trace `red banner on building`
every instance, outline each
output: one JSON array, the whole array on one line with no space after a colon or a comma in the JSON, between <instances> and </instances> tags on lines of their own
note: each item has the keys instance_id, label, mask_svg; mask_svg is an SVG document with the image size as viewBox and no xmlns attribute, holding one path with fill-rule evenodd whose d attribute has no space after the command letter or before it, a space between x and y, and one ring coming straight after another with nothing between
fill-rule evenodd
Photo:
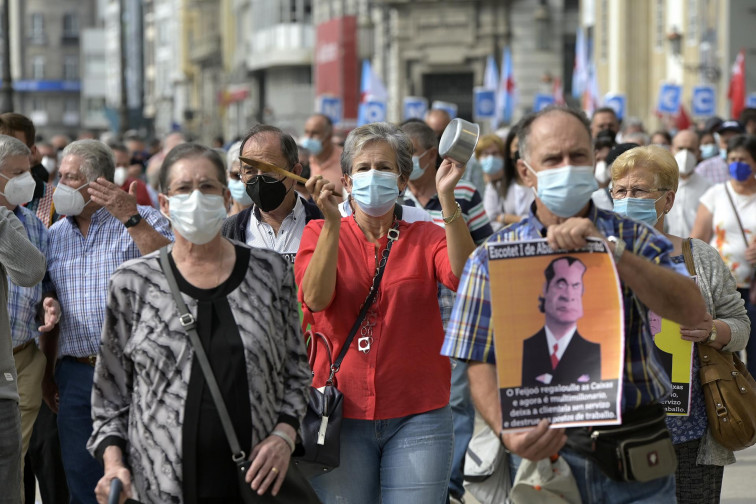
<instances>
[{"instance_id":1,"label":"red banner on building","mask_svg":"<svg viewBox=\"0 0 756 504\"><path fill-rule=\"evenodd\" d=\"M345 121L356 121L359 96L357 49L357 25L355 16L338 17L317 25L315 48L315 82L316 96L328 95L337 97L342 99L343 107L343 117Z\"/></svg>"}]
</instances>

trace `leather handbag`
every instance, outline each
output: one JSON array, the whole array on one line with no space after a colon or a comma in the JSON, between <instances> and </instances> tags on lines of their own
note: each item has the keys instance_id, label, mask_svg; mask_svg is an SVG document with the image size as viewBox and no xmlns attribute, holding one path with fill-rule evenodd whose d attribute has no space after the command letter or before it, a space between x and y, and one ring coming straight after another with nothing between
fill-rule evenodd
<instances>
[{"instance_id":1,"label":"leather handbag","mask_svg":"<svg viewBox=\"0 0 756 504\"><path fill-rule=\"evenodd\" d=\"M184 302L168 259L167 246L160 250L160 264L166 277L179 313L180 323L189 336L193 348L220 419L232 452L231 457L237 467L237 475L241 497L245 504L320 504L320 500L304 476L291 461L286 472L283 483L277 495L273 496L269 491L261 495L251 489L250 484L246 483L245 477L252 463L241 448L221 393L206 354L196 330L196 321Z\"/></svg>"},{"instance_id":2,"label":"leather handbag","mask_svg":"<svg viewBox=\"0 0 756 504\"><path fill-rule=\"evenodd\" d=\"M315 357L321 342L325 348L330 366L330 375L324 387L311 387L306 415L301 425L301 447L304 453L294 458L295 462L307 477L327 472L339 466L340 460L340 438L343 407L343 394L338 390L336 377L342 362L352 342L376 296L393 243L399 238L398 217L387 233L388 242L374 275L372 285L365 301L336 359L332 360L331 346L327 337L321 333L308 331L304 334L309 344L308 353L311 369L314 369Z\"/></svg>"},{"instance_id":3,"label":"leather handbag","mask_svg":"<svg viewBox=\"0 0 756 504\"><path fill-rule=\"evenodd\" d=\"M735 353L719 351L709 345L698 343L697 348L699 356L700 368L699 376L703 391L709 428L715 440L728 449L734 451L741 450L756 443L756 383L745 366ZM684 240L682 248L686 267L691 275L695 274L694 263L689 240Z\"/></svg>"}]
</instances>

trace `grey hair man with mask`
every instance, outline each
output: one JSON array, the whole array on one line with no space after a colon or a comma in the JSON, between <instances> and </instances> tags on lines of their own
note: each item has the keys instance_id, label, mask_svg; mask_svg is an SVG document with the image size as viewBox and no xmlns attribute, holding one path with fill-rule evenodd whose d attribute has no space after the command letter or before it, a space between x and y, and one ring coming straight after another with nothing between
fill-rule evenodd
<instances>
[{"instance_id":1,"label":"grey hair man with mask","mask_svg":"<svg viewBox=\"0 0 756 504\"><path fill-rule=\"evenodd\" d=\"M239 174L253 205L226 219L223 225L222 234L226 237L243 242L252 247L274 250L285 257L293 265L305 225L312 219L323 219L322 214L315 204L308 201L295 190L296 181L277 173L264 171L259 165L251 165L241 161ZM241 157L256 162L272 165L297 175L301 174L302 166L299 160L298 146L293 138L276 127L268 125L256 125L250 129L242 140L240 148Z\"/></svg>"},{"instance_id":2,"label":"grey hair man with mask","mask_svg":"<svg viewBox=\"0 0 756 504\"><path fill-rule=\"evenodd\" d=\"M151 207L137 205L134 186L129 194L113 183L115 164L113 153L108 146L98 140L78 140L63 149L60 167L60 181L53 198L57 211L67 216L50 227L48 258L49 281L44 286L48 294L56 296L60 303L62 312L59 334L40 339L40 345L51 350L46 352L49 367L54 367L54 374L46 372L43 381L43 393L46 403L57 408L61 453L72 502L95 503L94 489L103 473L103 467L87 451L86 444L92 432L91 407L90 400L95 366L105 314L108 282L113 271L124 262L154 251L171 242L172 236L168 221Z\"/></svg>"},{"instance_id":3,"label":"grey hair man with mask","mask_svg":"<svg viewBox=\"0 0 756 504\"><path fill-rule=\"evenodd\" d=\"M682 130L673 137L671 148L671 152L674 156L679 170L679 184L675 196L675 203L664 222L666 232L675 236L688 237L693 227L701 197L712 184L696 172L697 160L700 153L699 146L699 138L697 133L691 130Z\"/></svg>"},{"instance_id":4,"label":"grey hair man with mask","mask_svg":"<svg viewBox=\"0 0 756 504\"><path fill-rule=\"evenodd\" d=\"M516 165L524 183L536 190L536 199L527 218L492 235L485 243L509 242L545 238L553 250L574 250L585 246L589 237L604 240L614 257L622 288L625 321L622 402L623 426L643 424L651 418L663 422L664 412L658 403L671 389L671 383L655 354L647 320L649 310L682 325L696 326L707 318L707 311L698 289L685 272L671 261L672 243L646 225L597 208L591 203L591 195L597 187L593 171L594 157L589 123L582 112L560 107L549 107L522 120L518 135L521 158ZM583 448L590 445L587 428L555 429L545 419L528 431L512 433L504 430L496 374L489 266L486 247L480 247L469 257L461 279L441 354L468 360L471 395L481 415L512 453L511 460L516 467L523 458L538 462L559 452L570 465L583 499L607 503L622 494L627 502L676 500L674 474L665 474L646 482L619 482L602 473ZM587 492L594 488L600 489L599 494Z\"/></svg>"},{"instance_id":5,"label":"grey hair man with mask","mask_svg":"<svg viewBox=\"0 0 756 504\"><path fill-rule=\"evenodd\" d=\"M46 231L43 224L30 212L19 206L32 200L35 184L29 173L29 149L24 143L10 136L0 135L0 426L0 488L3 492L2 502L21 502L22 423L20 394L17 385L21 372L17 373L17 365L22 372L32 360L36 362L28 367L35 369L36 385L27 379L25 384L29 392L39 388L40 368L39 352L33 344L33 334L15 334L18 326L30 321L34 324L35 309L41 293L33 287L43 279L45 271L45 259L43 254L29 239L30 234L46 242ZM31 344L16 345L12 340L16 338L30 338ZM20 219L28 220L33 232L28 234ZM33 417L26 420L28 435L32 433ZM28 297L13 296L23 288L27 290ZM39 393L37 397L36 409L39 409ZM15 322L22 318L21 324Z\"/></svg>"}]
</instances>

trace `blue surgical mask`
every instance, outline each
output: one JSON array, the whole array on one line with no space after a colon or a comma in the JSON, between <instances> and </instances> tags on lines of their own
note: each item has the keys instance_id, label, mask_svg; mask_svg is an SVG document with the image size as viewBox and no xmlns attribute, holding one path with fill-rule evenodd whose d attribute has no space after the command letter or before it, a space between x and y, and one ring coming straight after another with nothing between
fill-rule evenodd
<instances>
[{"instance_id":1,"label":"blue surgical mask","mask_svg":"<svg viewBox=\"0 0 756 504\"><path fill-rule=\"evenodd\" d=\"M229 179L228 184L229 189L233 199L239 203L239 204L247 206L252 204L252 200L247 193L246 188L246 184L240 180Z\"/></svg>"},{"instance_id":2,"label":"blue surgical mask","mask_svg":"<svg viewBox=\"0 0 756 504\"><path fill-rule=\"evenodd\" d=\"M384 215L394 207L399 194L397 182L398 176L395 172L372 170L355 173L351 176L352 182L351 195L355 202L359 205L360 209L370 216L377 217Z\"/></svg>"},{"instance_id":3,"label":"blue surgical mask","mask_svg":"<svg viewBox=\"0 0 756 504\"><path fill-rule=\"evenodd\" d=\"M529 164L525 162L526 167L537 176L538 184L536 196L553 214L563 218L573 217L590 201L592 195L598 188L598 184L594 176L594 166L575 166L569 165L535 172Z\"/></svg>"},{"instance_id":4,"label":"blue surgical mask","mask_svg":"<svg viewBox=\"0 0 756 504\"><path fill-rule=\"evenodd\" d=\"M614 207L613 211L618 214L647 224L654 227L662 215L657 216L657 212L655 206L656 202L666 196L666 191L663 195L655 200L646 198L632 198L628 197L621 199L614 200Z\"/></svg>"},{"instance_id":5,"label":"blue surgical mask","mask_svg":"<svg viewBox=\"0 0 756 504\"><path fill-rule=\"evenodd\" d=\"M313 155L317 156L322 150L322 143L319 139L308 137L306 137L300 140L300 145L309 151Z\"/></svg>"},{"instance_id":6,"label":"blue surgical mask","mask_svg":"<svg viewBox=\"0 0 756 504\"><path fill-rule=\"evenodd\" d=\"M713 157L717 155L718 149L715 144L711 143L712 144L704 144L700 146L701 155L703 159L708 159Z\"/></svg>"},{"instance_id":7,"label":"blue surgical mask","mask_svg":"<svg viewBox=\"0 0 756 504\"><path fill-rule=\"evenodd\" d=\"M719 153L721 159L726 160L727 158L727 149L723 148L720 148Z\"/></svg>"},{"instance_id":8,"label":"blue surgical mask","mask_svg":"<svg viewBox=\"0 0 756 504\"><path fill-rule=\"evenodd\" d=\"M747 163L740 161L729 163L729 170L731 177L737 181L742 182L747 181L752 175L752 171L751 166Z\"/></svg>"},{"instance_id":9,"label":"blue surgical mask","mask_svg":"<svg viewBox=\"0 0 756 504\"><path fill-rule=\"evenodd\" d=\"M409 177L409 179L413 181L419 179L423 175L425 171L420 164L420 160L426 155L429 150L427 150L420 155L412 157L413 169Z\"/></svg>"},{"instance_id":10,"label":"blue surgical mask","mask_svg":"<svg viewBox=\"0 0 756 504\"><path fill-rule=\"evenodd\" d=\"M482 170L485 174L490 175L497 174L503 170L504 163L502 158L497 156L488 156L481 159L480 163Z\"/></svg>"}]
</instances>

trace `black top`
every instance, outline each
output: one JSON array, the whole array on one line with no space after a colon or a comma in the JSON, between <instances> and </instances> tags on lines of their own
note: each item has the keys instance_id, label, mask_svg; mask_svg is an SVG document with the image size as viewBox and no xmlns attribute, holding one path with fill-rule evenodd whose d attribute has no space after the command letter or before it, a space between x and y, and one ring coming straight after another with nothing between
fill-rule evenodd
<instances>
[{"instance_id":1,"label":"black top","mask_svg":"<svg viewBox=\"0 0 756 504\"><path fill-rule=\"evenodd\" d=\"M236 259L232 273L226 281L213 289L200 289L187 282L179 273L171 254L169 260L180 291L197 300L197 332L212 368L240 444L248 456L251 449L251 420L247 372L242 341L226 296L238 287L244 279L249 262L250 250L243 246L235 245ZM195 355L193 360L186 401L182 436L183 466L183 491L187 504L206 498L222 498L228 502L240 501L235 465L231 458L231 450L200 366Z\"/></svg>"}]
</instances>

